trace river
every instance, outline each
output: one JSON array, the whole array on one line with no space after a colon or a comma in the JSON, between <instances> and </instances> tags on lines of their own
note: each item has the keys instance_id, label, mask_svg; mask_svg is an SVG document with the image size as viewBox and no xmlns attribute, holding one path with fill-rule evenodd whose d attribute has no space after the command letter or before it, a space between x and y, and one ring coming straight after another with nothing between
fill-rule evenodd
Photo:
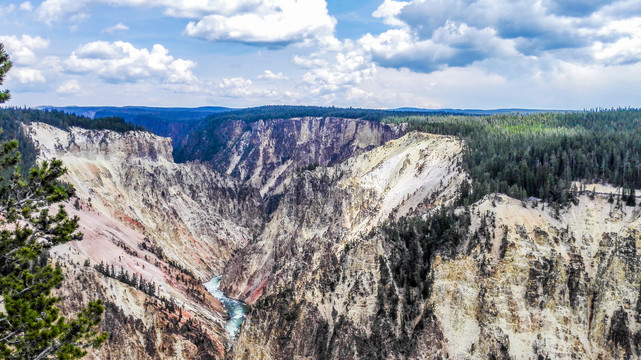
<instances>
[{"instance_id":1,"label":"river","mask_svg":"<svg viewBox=\"0 0 641 360\"><path fill-rule=\"evenodd\" d=\"M230 318L224 325L232 344L235 339L246 316L246 304L240 301L228 298L219 288L222 277L222 275L220 275L203 284L208 292L221 302L226 310Z\"/></svg>"}]
</instances>

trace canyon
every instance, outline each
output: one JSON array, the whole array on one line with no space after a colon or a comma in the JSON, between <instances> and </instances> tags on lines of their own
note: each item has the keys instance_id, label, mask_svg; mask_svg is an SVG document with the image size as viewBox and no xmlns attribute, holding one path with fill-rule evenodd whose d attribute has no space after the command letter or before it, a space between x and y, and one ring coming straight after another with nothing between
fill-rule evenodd
<instances>
[{"instance_id":1,"label":"canyon","mask_svg":"<svg viewBox=\"0 0 641 360\"><path fill-rule=\"evenodd\" d=\"M53 248L49 256L65 271L66 281L59 291L64 312L72 312L95 297L105 300L106 312L101 328L111 333L109 342L88 356L97 359L485 359L606 359L637 359L641 353L641 282L638 269L641 240L641 210L607 199L616 189L601 184L597 196L584 193L562 210L536 199L517 200L502 194L490 194L472 205L455 207L460 186L469 179L460 162L466 144L456 137L409 131L407 126L352 119L307 117L252 122L232 121L219 125L212 153L199 153L198 140L186 136L184 149L203 161L175 163L171 140L145 132L116 133L108 130L60 129L39 122L22 126L43 159L60 158L68 170L64 180L76 188L76 197L64 205L68 212L79 217L84 239ZM247 303L247 315L234 342L225 328L229 317L224 305L202 285L221 274L220 289L227 297ZM106 266L154 284L153 294L98 271ZM450 242L428 242L436 226Z\"/></svg>"}]
</instances>

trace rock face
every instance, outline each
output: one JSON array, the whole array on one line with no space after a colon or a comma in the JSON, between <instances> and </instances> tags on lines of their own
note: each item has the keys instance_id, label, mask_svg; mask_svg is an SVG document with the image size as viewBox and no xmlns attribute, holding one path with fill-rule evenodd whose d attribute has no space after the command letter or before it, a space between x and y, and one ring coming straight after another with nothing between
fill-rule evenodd
<instances>
[{"instance_id":1,"label":"rock face","mask_svg":"<svg viewBox=\"0 0 641 360\"><path fill-rule=\"evenodd\" d=\"M283 272L293 272L295 276L309 274L316 267L326 265L327 256L336 256L335 252L362 236L383 220L402 216L412 209L429 209L451 199L458 184L464 178L462 174L452 171L459 159L461 148L461 143L452 138L424 134L412 133L337 165L300 173L292 180L292 184L282 198L278 209L255 242L246 247L232 261L225 271L224 282L231 284L224 291L249 303L254 302L263 291L287 285L290 280Z\"/></svg>"},{"instance_id":2,"label":"rock face","mask_svg":"<svg viewBox=\"0 0 641 360\"><path fill-rule=\"evenodd\" d=\"M463 144L453 137L403 132L403 128L356 120L306 118L252 123L230 122L220 125L215 152L196 156L214 161L212 167L200 163L174 164L169 140L144 133L118 134L106 131L60 130L36 123L27 128L45 158L60 157L69 169L68 179L77 189L79 202L67 204L69 212L80 216L85 240L56 248L51 256L62 264L68 277L61 292L65 311L73 311L96 294L108 303L104 327L112 332L112 341L92 357L107 359L204 359L209 358L272 359L638 359L641 352L641 278L639 274L641 238L641 210L608 201L608 195L580 195L577 202L562 209L534 201L519 201L495 193L468 207L445 211L439 206L454 204L458 187L467 179L460 166ZM231 351L226 351L225 315L220 303L203 291L202 282L221 272L223 292L250 304L247 318ZM92 269L101 262L154 282L158 293L151 295ZM617 192L603 185L598 192Z\"/></svg>"},{"instance_id":3,"label":"rock face","mask_svg":"<svg viewBox=\"0 0 641 360\"><path fill-rule=\"evenodd\" d=\"M593 358L637 358L641 352L639 315L640 293L638 265L641 236L638 231L641 222L638 209L608 203L605 198L592 199L582 195L578 204L556 214L554 210L541 204L523 203L502 195L477 203L470 211L480 213L486 221L486 232L477 231L461 248L462 254L454 258L438 257L434 263L432 303L444 337L451 340L442 345L451 357L484 358L491 354L516 358ZM477 216L473 221L473 228L482 228Z\"/></svg>"},{"instance_id":4,"label":"rock face","mask_svg":"<svg viewBox=\"0 0 641 360\"><path fill-rule=\"evenodd\" d=\"M245 246L263 224L263 202L257 191L228 176L219 174L202 164L174 164L172 157L171 140L140 132L121 134L109 131L92 131L73 128L68 132L44 124L34 123L24 129L39 150L41 160L55 157L62 160L68 170L64 179L75 186L77 199L66 205L71 214L79 216L84 240L56 247L50 255L65 267L67 279L61 293L65 309L71 311L95 297L105 299L107 310L103 327L112 334L110 341L95 356L102 358L162 359L223 358L228 338L223 327L226 315L220 303L204 290L202 283L222 272L223 266L235 251ZM121 272L153 284L153 293L122 281ZM109 277L93 268L99 264L112 271Z\"/></svg>"},{"instance_id":5,"label":"rock face","mask_svg":"<svg viewBox=\"0 0 641 360\"><path fill-rule=\"evenodd\" d=\"M409 309L397 308L398 290L390 285L390 259L396 255L380 236L372 236L372 230L384 221L393 220L413 212L426 212L453 199L455 190L465 176L456 170L460 157L462 144L454 138L427 134L411 133L333 167L304 172L296 178L258 240L244 249L234 258L225 272L226 290L253 304L240 337L235 345L234 356L241 359L320 358L373 358L402 357L408 342L399 324L405 322ZM441 354L439 339L444 338L438 330L422 334L413 340L421 349L413 349L418 358L431 354ZM422 299L416 310L422 323L435 324L433 316L424 315L429 303ZM380 309L393 305L394 310Z\"/></svg>"},{"instance_id":6,"label":"rock face","mask_svg":"<svg viewBox=\"0 0 641 360\"><path fill-rule=\"evenodd\" d=\"M263 233L232 260L223 277L226 291L252 304L240 338L234 345L234 359L312 358L316 359L443 358L470 359L637 358L641 352L641 279L638 274L641 217L639 209L608 203L606 198L580 196L578 203L560 211L545 204L518 201L501 195L492 195L466 209L462 208L451 214L443 214L442 219L458 219L457 226L441 234L457 241L425 249L421 220L398 220L403 214L440 219L434 207L453 200L455 187L464 179L457 166L461 145L453 138L410 134L335 166L304 172L293 180Z\"/></svg>"},{"instance_id":7,"label":"rock face","mask_svg":"<svg viewBox=\"0 0 641 360\"><path fill-rule=\"evenodd\" d=\"M162 250L163 256L174 261L203 280L207 280L220 272L234 250L244 247L263 224L263 209L262 200L257 191L228 176L221 175L203 164L177 164L173 163L171 141L167 138L161 138L145 132L132 132L124 135L109 131L96 131L73 128L68 132L43 124L34 123L25 130L40 150L42 158L60 158L68 170L66 178L76 189L78 198L88 204L91 209L118 220L143 233L152 245Z\"/></svg>"},{"instance_id":8,"label":"rock face","mask_svg":"<svg viewBox=\"0 0 641 360\"><path fill-rule=\"evenodd\" d=\"M294 173L304 168L312 168L340 162L354 155L381 145L390 140L403 134L403 127L362 120L353 120L338 118L323 118L306 117L289 119L262 120L248 124L243 121L229 121L221 124L205 139L186 138L183 142L179 155L183 158L204 160L212 163L215 169L239 179L259 189L262 195L278 195L282 193Z\"/></svg>"}]
</instances>

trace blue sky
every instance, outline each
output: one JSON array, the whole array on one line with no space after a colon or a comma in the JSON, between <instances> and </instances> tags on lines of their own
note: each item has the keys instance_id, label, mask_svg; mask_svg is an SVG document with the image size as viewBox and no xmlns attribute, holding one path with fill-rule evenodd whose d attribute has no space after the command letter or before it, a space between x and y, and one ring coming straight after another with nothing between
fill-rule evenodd
<instances>
[{"instance_id":1,"label":"blue sky","mask_svg":"<svg viewBox=\"0 0 641 360\"><path fill-rule=\"evenodd\" d=\"M2 86L12 90L12 106L65 105L231 106L240 107L270 104L295 104L390 108L408 106L431 108L501 108L512 107L568 109L628 106L641 107L641 0L556 0L369 0L365 1L281 0L3 0L0 4L0 39L15 65Z\"/></svg>"}]
</instances>

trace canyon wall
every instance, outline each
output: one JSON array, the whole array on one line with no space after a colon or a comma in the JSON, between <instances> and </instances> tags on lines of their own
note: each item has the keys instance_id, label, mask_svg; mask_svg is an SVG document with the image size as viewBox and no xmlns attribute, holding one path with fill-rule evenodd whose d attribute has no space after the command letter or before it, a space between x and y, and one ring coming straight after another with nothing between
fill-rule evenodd
<instances>
[{"instance_id":1,"label":"canyon wall","mask_svg":"<svg viewBox=\"0 0 641 360\"><path fill-rule=\"evenodd\" d=\"M65 204L69 212L79 216L85 240L54 248L50 256L64 267L67 278L61 291L65 311L71 311L95 296L108 303L103 328L112 331L112 339L93 357L100 358L202 359L207 358L268 359L300 358L311 359L579 359L638 359L641 352L641 280L639 276L641 215L639 208L608 201L608 195L577 195L576 202L561 208L532 199L523 201L492 193L471 206L442 209L456 203L459 186L468 178L460 167L463 145L457 138L404 131L403 127L356 120L303 118L220 125L220 145L209 156L213 163L173 163L170 140L139 132L120 134L107 131L61 130L35 123L26 128L41 152L41 158L60 157L70 171L65 178L76 187L78 200ZM232 348L223 327L226 315L220 303L204 291L201 283L221 273L224 293L251 305L240 334ZM158 293L151 295L93 269L101 262L154 282ZM617 190L600 186L601 193Z\"/></svg>"},{"instance_id":2,"label":"canyon wall","mask_svg":"<svg viewBox=\"0 0 641 360\"><path fill-rule=\"evenodd\" d=\"M66 204L67 211L79 217L84 240L55 247L51 253L52 260L62 265L66 275L65 286L60 290L64 310L73 311L93 298L102 298L107 305L103 329L111 332L111 339L94 356L101 358L163 359L224 358L229 340L223 326L227 316L221 304L203 289L202 283L219 274L234 252L243 247L260 231L263 221L263 203L257 191L226 175L222 175L203 164L174 164L172 156L171 140L143 132L120 133L72 128L67 132L45 124L33 123L24 128L40 152L39 159L60 158L68 171L63 180L73 185L77 196ZM130 278L136 277L138 283L153 284L153 292L121 281L123 271ZM112 271L106 276L95 268L99 265Z\"/></svg>"},{"instance_id":3,"label":"canyon wall","mask_svg":"<svg viewBox=\"0 0 641 360\"><path fill-rule=\"evenodd\" d=\"M262 234L234 257L225 271L223 281L227 292L253 304L233 353L237 359L317 358L322 359L411 359L442 358L469 359L637 358L641 351L641 285L638 271L641 221L639 209L608 201L607 195L596 196L580 195L575 203L561 209L533 200L520 202L503 195L490 195L472 206L441 214L437 206L454 202L456 188L465 178L458 166L462 145L453 138L412 133L335 166L307 171L292 179L292 183ZM430 246L430 231L450 240Z\"/></svg>"},{"instance_id":4,"label":"canyon wall","mask_svg":"<svg viewBox=\"0 0 641 360\"><path fill-rule=\"evenodd\" d=\"M186 137L181 145L178 157L189 159L197 159L210 162L219 172L228 174L260 190L263 196L278 195L283 192L293 174L304 169L334 164L383 144L403 134L403 126L386 124L372 121L335 118L302 117L304 118L261 120L249 123L240 120L224 122L218 125L213 132L207 134L207 138L196 138L192 135Z\"/></svg>"}]
</instances>

